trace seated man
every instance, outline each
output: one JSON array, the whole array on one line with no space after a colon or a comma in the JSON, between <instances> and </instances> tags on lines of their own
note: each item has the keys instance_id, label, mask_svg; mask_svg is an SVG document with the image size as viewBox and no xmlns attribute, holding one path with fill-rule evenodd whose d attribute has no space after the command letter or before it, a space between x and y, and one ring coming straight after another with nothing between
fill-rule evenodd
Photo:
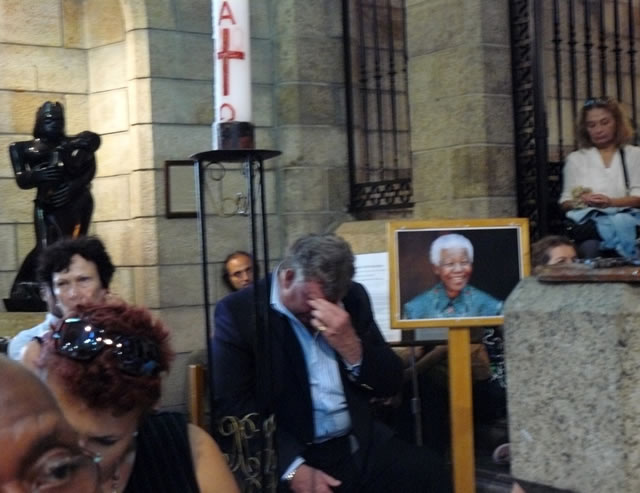
<instances>
[{"instance_id":1,"label":"seated man","mask_svg":"<svg viewBox=\"0 0 640 493\"><path fill-rule=\"evenodd\" d=\"M253 282L253 258L249 253L239 250L228 255L224 262L223 269L223 273L222 277L225 284L231 291L236 291L248 286Z\"/></svg>"},{"instance_id":2,"label":"seated man","mask_svg":"<svg viewBox=\"0 0 640 493\"><path fill-rule=\"evenodd\" d=\"M78 305L90 302L102 302L106 297L115 268L102 242L96 237L80 237L78 238L61 240L47 247L39 257L37 274L49 311L44 321L31 329L20 332L11 340L8 350L9 357L13 359L21 359L25 348L34 337L39 337L49 330L52 324L72 313Z\"/></svg>"},{"instance_id":3,"label":"seated man","mask_svg":"<svg viewBox=\"0 0 640 493\"><path fill-rule=\"evenodd\" d=\"M362 286L353 282L354 258L349 246L343 239L333 235L307 235L295 241L272 277L228 296L216 304L215 329L211 356L214 394L217 414L241 417L253 412L273 411L276 418L276 441L281 491L308 492L431 492L450 491L450 480L441 461L428 450L412 446L395 437L390 429L372 417L370 399L391 397L399 391L402 383L402 363L385 342L373 318L368 296ZM254 317L254 289L271 296L268 309L269 327L265 328L265 306L258 306L258 321ZM265 349L271 356L267 372L263 371Z\"/></svg>"},{"instance_id":4,"label":"seated man","mask_svg":"<svg viewBox=\"0 0 640 493\"><path fill-rule=\"evenodd\" d=\"M64 418L54 399L44 384L33 374L20 365L0 355L0 372L3 382L0 386L0 491L53 491L62 493L97 492L99 483L98 458L83 450L78 445L79 437Z\"/></svg>"}]
</instances>

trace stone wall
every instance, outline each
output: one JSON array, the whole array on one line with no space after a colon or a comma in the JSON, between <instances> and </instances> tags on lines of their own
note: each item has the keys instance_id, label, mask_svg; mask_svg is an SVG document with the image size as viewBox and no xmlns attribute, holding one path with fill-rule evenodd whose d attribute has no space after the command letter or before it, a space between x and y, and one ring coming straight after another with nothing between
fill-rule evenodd
<instances>
[{"instance_id":1,"label":"stone wall","mask_svg":"<svg viewBox=\"0 0 640 493\"><path fill-rule=\"evenodd\" d=\"M511 91L509 20L508 2L472 0L407 0L409 68L409 81L413 162L414 218L428 219L468 217L508 217L516 215L515 176Z\"/></svg>"}]
</instances>

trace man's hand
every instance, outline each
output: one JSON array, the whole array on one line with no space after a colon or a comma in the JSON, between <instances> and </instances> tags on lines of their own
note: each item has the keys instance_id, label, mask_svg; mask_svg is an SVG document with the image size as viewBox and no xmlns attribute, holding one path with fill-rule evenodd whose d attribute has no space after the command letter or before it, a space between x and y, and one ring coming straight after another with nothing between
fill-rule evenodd
<instances>
[{"instance_id":1,"label":"man's hand","mask_svg":"<svg viewBox=\"0 0 640 493\"><path fill-rule=\"evenodd\" d=\"M289 484L291 491L298 493L331 493L334 487L340 486L341 481L327 474L320 470L303 463L297 469L294 477Z\"/></svg>"},{"instance_id":2,"label":"man's hand","mask_svg":"<svg viewBox=\"0 0 640 493\"><path fill-rule=\"evenodd\" d=\"M361 361L362 357L362 347L361 342L352 325L349 313L340 306L322 298L317 298L308 301L312 309L311 315L312 315L311 323L317 330L321 331L323 336L332 348L336 350L343 359L350 364L355 364Z\"/></svg>"}]
</instances>

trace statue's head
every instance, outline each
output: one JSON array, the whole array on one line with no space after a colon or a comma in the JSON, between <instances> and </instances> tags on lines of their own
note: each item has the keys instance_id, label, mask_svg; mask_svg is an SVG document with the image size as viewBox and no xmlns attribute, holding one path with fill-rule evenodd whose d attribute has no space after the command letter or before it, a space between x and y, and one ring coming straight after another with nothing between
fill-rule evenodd
<instances>
[{"instance_id":1,"label":"statue's head","mask_svg":"<svg viewBox=\"0 0 640 493\"><path fill-rule=\"evenodd\" d=\"M63 136L65 123L64 118L64 112L62 104L58 102L53 103L47 100L37 111L36 118L33 134L35 138L55 138Z\"/></svg>"}]
</instances>

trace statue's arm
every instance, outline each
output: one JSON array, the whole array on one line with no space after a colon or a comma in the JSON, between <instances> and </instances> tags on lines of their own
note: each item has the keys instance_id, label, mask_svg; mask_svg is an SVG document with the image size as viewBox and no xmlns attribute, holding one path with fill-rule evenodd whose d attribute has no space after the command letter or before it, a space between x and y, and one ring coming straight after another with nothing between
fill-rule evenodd
<instances>
[{"instance_id":1,"label":"statue's arm","mask_svg":"<svg viewBox=\"0 0 640 493\"><path fill-rule=\"evenodd\" d=\"M62 180L62 171L54 167L46 167L35 169L29 161L29 157L26 155L25 150L30 141L15 142L10 144L9 149L10 158L17 183L20 188L25 189L33 188L41 184L46 183L58 182Z\"/></svg>"}]
</instances>

